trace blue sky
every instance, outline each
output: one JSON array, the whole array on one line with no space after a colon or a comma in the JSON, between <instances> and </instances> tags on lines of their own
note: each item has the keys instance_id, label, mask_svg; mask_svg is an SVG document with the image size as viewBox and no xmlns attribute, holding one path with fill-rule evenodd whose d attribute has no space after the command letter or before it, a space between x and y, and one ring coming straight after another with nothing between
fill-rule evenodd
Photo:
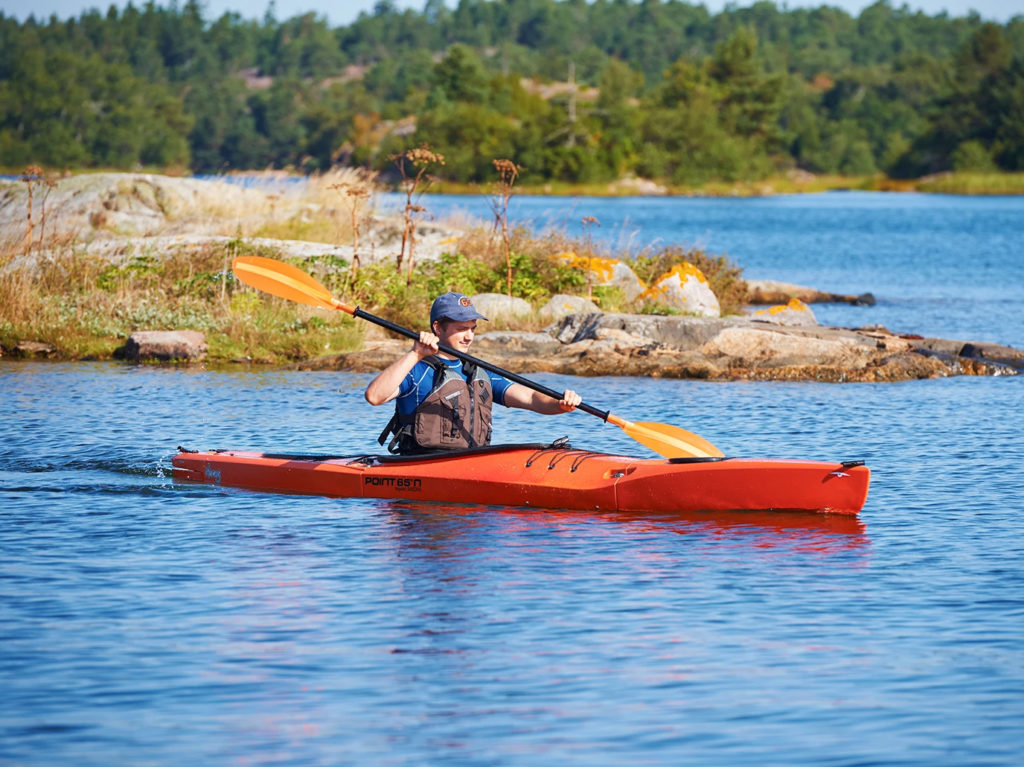
<instances>
[{"instance_id":1,"label":"blue sky","mask_svg":"<svg viewBox=\"0 0 1024 767\"><path fill-rule=\"evenodd\" d=\"M1004 22L1016 15L1024 16L1024 0L913 0L905 4L913 11L920 10L933 16L944 11L953 16L962 16L975 9L983 18ZM332 26L347 24L355 20L361 12L371 12L377 0L275 0L276 18L284 19L310 11L326 16ZM90 8L98 8L104 11L112 4L111 0L0 0L0 9L5 15L22 21L34 13L37 19L46 19L53 13L62 19L77 15ZM205 18L212 21L226 11L236 11L247 17L262 18L268 4L260 0L202 0ZM789 0L788 7L814 7L826 4L843 8L853 16L870 4L872 0L833 0L827 3L808 0ZM395 6L400 9L411 8L422 11L426 0L393 0ZM704 4L713 12L721 11L727 0L707 0ZM754 0L745 0L733 4L741 7L751 5ZM157 0L158 5L169 6L171 0ZM459 0L445 0L448 6L453 7ZM116 0L113 4L124 6L125 0ZM146 0L134 0L137 6L142 6ZM896 7L901 7L903 3L897 1L892 3Z\"/></svg>"}]
</instances>

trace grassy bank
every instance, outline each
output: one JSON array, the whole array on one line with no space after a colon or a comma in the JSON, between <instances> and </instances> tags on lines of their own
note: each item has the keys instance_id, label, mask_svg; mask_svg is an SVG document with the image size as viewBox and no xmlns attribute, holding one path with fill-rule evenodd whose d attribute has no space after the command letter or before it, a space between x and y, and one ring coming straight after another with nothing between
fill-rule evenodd
<instances>
[{"instance_id":1,"label":"grassy bank","mask_svg":"<svg viewBox=\"0 0 1024 767\"><path fill-rule=\"evenodd\" d=\"M256 247L245 239L184 245L156 253L144 247L112 257L89 254L75 238L54 238L26 252L22 245L7 247L0 255L0 346L9 354L24 340L52 345L59 359L110 358L136 330L199 330L206 335L211 363L235 360L280 364L345 352L361 346L367 326L340 312L328 312L270 297L240 284L229 271L232 259L242 254L281 258L281 252L273 246ZM332 255L287 259L321 281L335 295L407 327L424 328L432 298L445 291L506 293L511 273L511 294L529 301L536 311L555 293L588 294L607 312L629 309L620 289L588 287L586 274L555 255L569 251L598 257L611 254L593 252L590 245L555 234L538 238L522 230L510 233L508 263L500 240L489 231L467 231L439 258L399 269L390 257L355 270L347 260ZM650 280L683 260L697 265L706 275L725 312L738 312L746 293L740 269L726 259L695 250L666 248L637 257L633 264L641 279ZM514 321L517 329L537 330L547 323L537 314ZM487 330L510 327L501 320L485 324ZM663 311L653 304L641 310Z\"/></svg>"},{"instance_id":2,"label":"grassy bank","mask_svg":"<svg viewBox=\"0 0 1024 767\"><path fill-rule=\"evenodd\" d=\"M45 257L0 266L0 345L10 352L22 341L37 341L54 346L59 359L110 358L133 331L187 329L202 331L206 336L212 360L250 359L261 362L300 359L352 348L361 338L351 319L264 297L240 289L228 270L232 257L246 253L276 255L236 242L180 250L164 257L147 254L132 256L116 264L105 258L84 255L72 245L47 251Z\"/></svg>"}]
</instances>

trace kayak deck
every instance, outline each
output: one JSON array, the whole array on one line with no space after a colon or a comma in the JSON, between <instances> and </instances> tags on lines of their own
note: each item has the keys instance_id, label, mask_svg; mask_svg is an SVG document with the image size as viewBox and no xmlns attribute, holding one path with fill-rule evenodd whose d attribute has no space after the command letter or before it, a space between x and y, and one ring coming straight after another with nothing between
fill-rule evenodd
<instances>
[{"instance_id":1,"label":"kayak deck","mask_svg":"<svg viewBox=\"0 0 1024 767\"><path fill-rule=\"evenodd\" d=\"M266 491L342 497L380 498L579 510L606 510L624 512L666 512L754 510L799 511L857 514L866 501L871 471L859 461L835 462L796 460L728 458L694 459L635 458L571 448L556 443L497 446L417 456L336 456L279 454L229 450L191 451L181 448L172 461L174 479Z\"/></svg>"}]
</instances>

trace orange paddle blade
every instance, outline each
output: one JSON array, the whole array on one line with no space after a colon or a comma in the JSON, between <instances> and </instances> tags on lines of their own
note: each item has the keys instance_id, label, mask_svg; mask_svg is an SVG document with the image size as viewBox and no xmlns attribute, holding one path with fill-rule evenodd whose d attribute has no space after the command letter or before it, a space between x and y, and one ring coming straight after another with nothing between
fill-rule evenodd
<instances>
[{"instance_id":1,"label":"orange paddle blade","mask_svg":"<svg viewBox=\"0 0 1024 767\"><path fill-rule=\"evenodd\" d=\"M351 313L355 310L336 300L324 286L315 279L298 268L274 259L254 256L242 256L233 260L233 272L240 281L252 287L279 297L305 304L327 309L339 309Z\"/></svg>"},{"instance_id":2,"label":"orange paddle blade","mask_svg":"<svg viewBox=\"0 0 1024 767\"><path fill-rule=\"evenodd\" d=\"M630 437L666 458L685 457L723 457L724 453L708 441L693 433L678 427L654 422L631 422L610 414L607 421L622 428Z\"/></svg>"}]
</instances>

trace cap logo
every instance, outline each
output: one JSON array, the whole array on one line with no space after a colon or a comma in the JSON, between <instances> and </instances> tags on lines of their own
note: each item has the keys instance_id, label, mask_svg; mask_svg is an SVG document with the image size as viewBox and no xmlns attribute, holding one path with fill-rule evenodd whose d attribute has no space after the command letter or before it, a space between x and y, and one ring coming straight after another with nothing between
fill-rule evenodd
<instances>
[{"instance_id":1,"label":"cap logo","mask_svg":"<svg viewBox=\"0 0 1024 767\"><path fill-rule=\"evenodd\" d=\"M466 297L462 297L459 301L460 305L464 307L469 307L473 305L470 299Z\"/></svg>"}]
</instances>

